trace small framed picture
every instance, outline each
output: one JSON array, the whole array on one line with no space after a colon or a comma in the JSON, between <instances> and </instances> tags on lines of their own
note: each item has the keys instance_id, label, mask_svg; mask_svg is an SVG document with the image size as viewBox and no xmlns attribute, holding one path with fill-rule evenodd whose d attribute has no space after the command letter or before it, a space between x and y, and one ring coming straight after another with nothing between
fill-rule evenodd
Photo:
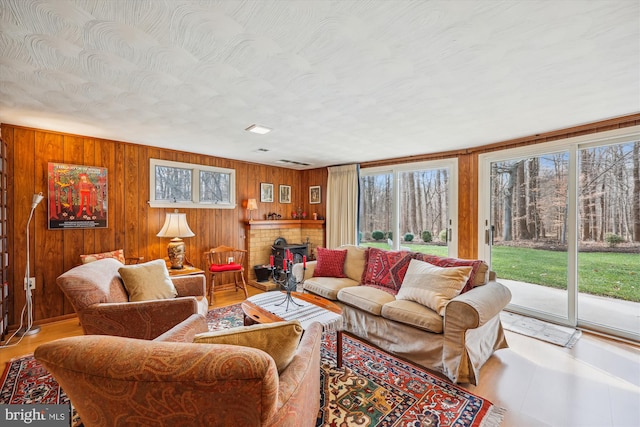
<instances>
[{"instance_id":1,"label":"small framed picture","mask_svg":"<svg viewBox=\"0 0 640 427\"><path fill-rule=\"evenodd\" d=\"M260 186L260 201L269 203L274 202L274 185L271 183L261 183Z\"/></svg>"},{"instance_id":2,"label":"small framed picture","mask_svg":"<svg viewBox=\"0 0 640 427\"><path fill-rule=\"evenodd\" d=\"M279 188L279 202L282 203L291 203L291 186L287 185L280 185Z\"/></svg>"},{"instance_id":3,"label":"small framed picture","mask_svg":"<svg viewBox=\"0 0 640 427\"><path fill-rule=\"evenodd\" d=\"M309 203L312 204L317 204L321 203L321 186L310 186L309 189Z\"/></svg>"}]
</instances>

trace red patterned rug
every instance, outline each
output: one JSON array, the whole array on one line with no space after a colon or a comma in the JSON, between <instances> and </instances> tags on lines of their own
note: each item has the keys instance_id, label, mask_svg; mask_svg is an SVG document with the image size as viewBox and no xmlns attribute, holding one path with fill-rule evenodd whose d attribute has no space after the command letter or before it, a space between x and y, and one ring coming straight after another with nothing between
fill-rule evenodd
<instances>
[{"instance_id":1,"label":"red patterned rug","mask_svg":"<svg viewBox=\"0 0 640 427\"><path fill-rule=\"evenodd\" d=\"M321 375L321 409L318 415L317 426L336 427L340 426L385 427L397 426L416 427L476 426L487 427L498 426L502 420L503 411L484 399L437 377L418 367L407 363L381 351L349 335L343 334L343 369L336 368L335 357L335 334L326 334L323 341ZM32 356L28 355L9 362L0 382L0 404L69 403L68 398L55 380ZM206 315L210 330L243 325L240 304L212 310ZM81 426L81 422L74 410L73 426Z\"/></svg>"}]
</instances>

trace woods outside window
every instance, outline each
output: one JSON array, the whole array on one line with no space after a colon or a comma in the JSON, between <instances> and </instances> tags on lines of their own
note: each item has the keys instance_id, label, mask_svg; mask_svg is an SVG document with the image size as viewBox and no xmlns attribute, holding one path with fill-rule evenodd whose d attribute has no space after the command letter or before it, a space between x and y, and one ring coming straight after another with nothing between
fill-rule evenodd
<instances>
[{"instance_id":1,"label":"woods outside window","mask_svg":"<svg viewBox=\"0 0 640 427\"><path fill-rule=\"evenodd\" d=\"M224 209L232 209L236 207L235 194L235 170L231 169L155 159L150 159L150 199L149 203L151 207L219 208Z\"/></svg>"}]
</instances>

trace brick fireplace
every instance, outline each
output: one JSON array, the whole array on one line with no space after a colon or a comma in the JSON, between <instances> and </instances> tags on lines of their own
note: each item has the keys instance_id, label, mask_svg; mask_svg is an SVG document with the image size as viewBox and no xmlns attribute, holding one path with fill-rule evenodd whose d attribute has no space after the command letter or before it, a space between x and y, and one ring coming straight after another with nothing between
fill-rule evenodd
<instances>
[{"instance_id":1,"label":"brick fireplace","mask_svg":"<svg viewBox=\"0 0 640 427\"><path fill-rule=\"evenodd\" d=\"M308 238L309 244L308 260L315 259L316 248L319 246L324 246L325 239L324 220L253 220L245 222L247 241L248 258L247 267L248 278L254 286L263 287L262 282L257 282L253 268L256 265L260 265L269 264L269 258L272 253L272 247L274 242L278 237L282 237L286 240L288 244L306 244Z\"/></svg>"}]
</instances>

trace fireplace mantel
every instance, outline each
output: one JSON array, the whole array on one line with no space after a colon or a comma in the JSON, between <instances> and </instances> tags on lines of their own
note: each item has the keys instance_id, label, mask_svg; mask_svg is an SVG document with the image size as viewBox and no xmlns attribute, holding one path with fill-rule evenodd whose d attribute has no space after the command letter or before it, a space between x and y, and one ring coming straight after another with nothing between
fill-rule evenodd
<instances>
[{"instance_id":1,"label":"fireplace mantel","mask_svg":"<svg viewBox=\"0 0 640 427\"><path fill-rule=\"evenodd\" d=\"M245 221L245 225L250 229L276 229L299 228L316 228L323 229L325 221L323 220L309 220L287 219L282 220L255 220Z\"/></svg>"}]
</instances>

